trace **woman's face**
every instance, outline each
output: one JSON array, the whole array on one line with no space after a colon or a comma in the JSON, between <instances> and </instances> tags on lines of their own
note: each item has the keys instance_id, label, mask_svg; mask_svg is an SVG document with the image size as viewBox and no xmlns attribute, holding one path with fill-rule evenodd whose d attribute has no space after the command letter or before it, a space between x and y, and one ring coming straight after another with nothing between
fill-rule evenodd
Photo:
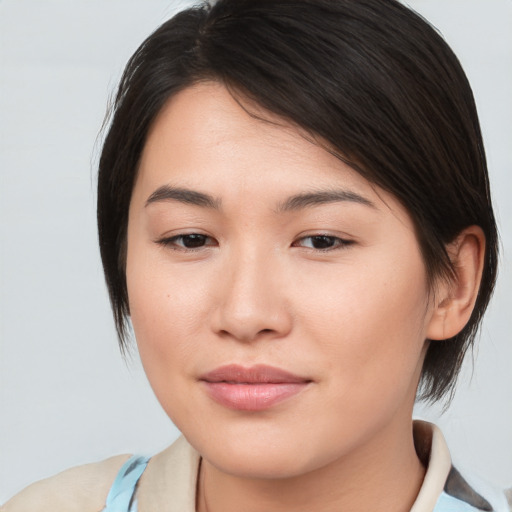
<instances>
[{"instance_id":1,"label":"woman's face","mask_svg":"<svg viewBox=\"0 0 512 512\"><path fill-rule=\"evenodd\" d=\"M411 219L396 199L366 180L287 123L248 104L248 108L272 122L252 118L219 84L209 83L188 88L172 98L159 115L145 145L130 207L128 232L127 277L130 311L142 362L156 396L171 419L205 459L224 472L257 477L295 476L372 449L399 436L410 436L410 419L431 316L425 271Z\"/></svg>"}]
</instances>

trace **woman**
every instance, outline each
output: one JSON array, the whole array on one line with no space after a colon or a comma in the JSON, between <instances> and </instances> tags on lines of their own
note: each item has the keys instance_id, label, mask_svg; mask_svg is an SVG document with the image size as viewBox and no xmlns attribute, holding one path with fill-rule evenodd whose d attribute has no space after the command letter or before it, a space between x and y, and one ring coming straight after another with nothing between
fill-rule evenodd
<instances>
[{"instance_id":1,"label":"woman","mask_svg":"<svg viewBox=\"0 0 512 512\"><path fill-rule=\"evenodd\" d=\"M125 347L129 317L149 381L164 409L185 437L151 460L123 457L76 469L24 491L5 506L7 510L60 510L224 510L492 510L489 502L472 489L453 468L440 431L411 419L416 394L433 402L451 395L463 356L473 339L491 294L496 276L497 240L482 143L471 90L456 58L434 30L394 0L334 1L221 0L213 6L183 11L150 36L129 62L121 83L101 158L98 188L98 220L102 258L120 340Z\"/></svg>"}]
</instances>

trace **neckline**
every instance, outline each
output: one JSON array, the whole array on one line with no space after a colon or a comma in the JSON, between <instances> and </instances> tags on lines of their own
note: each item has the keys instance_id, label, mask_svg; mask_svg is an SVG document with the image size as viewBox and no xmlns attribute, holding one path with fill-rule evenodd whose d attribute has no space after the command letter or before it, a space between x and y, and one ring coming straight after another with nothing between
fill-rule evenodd
<instances>
[{"instance_id":1,"label":"neckline","mask_svg":"<svg viewBox=\"0 0 512 512\"><path fill-rule=\"evenodd\" d=\"M201 456L188 442L184 436L180 436L172 445L152 458L149 463L140 481L138 496L140 510L158 510L162 512L196 512L196 499ZM451 467L451 458L443 435L439 428L432 424L421 420L414 420L413 426L414 443L418 456L426 468L424 480L417 497L410 512L432 512L438 499L442 492Z\"/></svg>"}]
</instances>

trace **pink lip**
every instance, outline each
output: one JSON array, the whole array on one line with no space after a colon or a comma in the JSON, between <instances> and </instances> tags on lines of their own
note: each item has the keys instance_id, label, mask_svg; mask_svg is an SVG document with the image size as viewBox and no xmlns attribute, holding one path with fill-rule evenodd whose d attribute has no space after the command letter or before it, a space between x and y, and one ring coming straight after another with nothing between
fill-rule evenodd
<instances>
[{"instance_id":1,"label":"pink lip","mask_svg":"<svg viewBox=\"0 0 512 512\"><path fill-rule=\"evenodd\" d=\"M271 407L299 393L310 383L311 379L295 375L281 369L264 365L258 365L248 368L237 365L226 365L218 368L200 377L200 381L204 382L207 391L211 398L222 405L232 409L251 411L260 411Z\"/></svg>"}]
</instances>

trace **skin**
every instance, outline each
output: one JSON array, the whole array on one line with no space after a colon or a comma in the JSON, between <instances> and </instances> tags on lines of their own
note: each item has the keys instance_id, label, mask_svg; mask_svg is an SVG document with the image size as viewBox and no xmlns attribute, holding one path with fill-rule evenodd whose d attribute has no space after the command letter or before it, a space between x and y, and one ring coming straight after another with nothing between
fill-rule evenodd
<instances>
[{"instance_id":1,"label":"skin","mask_svg":"<svg viewBox=\"0 0 512 512\"><path fill-rule=\"evenodd\" d=\"M178 93L163 107L147 139L131 201L128 226L127 279L131 318L144 368L155 393L166 413L203 457L197 505L199 511L362 510L409 510L420 488L425 471L415 453L412 435L412 409L428 338L437 339L460 327L474 300L469 291L477 289L483 242L477 229L464 235L452 251L467 252L470 263L464 288L440 287L434 301L428 292L425 269L410 216L394 197L373 185L283 120L246 103L247 108L273 123L252 118L220 84L203 82ZM210 398L199 378L207 372L232 362L241 365L268 364L311 380L302 392L262 412L227 409ZM334 190L347 192L365 201L340 200L283 208L290 196ZM212 204L193 204L178 198L159 198L153 194L164 186L211 195ZM193 239L199 247L187 249ZM452 306L458 299L465 308ZM317 248L320 240L327 248Z\"/></svg>"}]
</instances>

